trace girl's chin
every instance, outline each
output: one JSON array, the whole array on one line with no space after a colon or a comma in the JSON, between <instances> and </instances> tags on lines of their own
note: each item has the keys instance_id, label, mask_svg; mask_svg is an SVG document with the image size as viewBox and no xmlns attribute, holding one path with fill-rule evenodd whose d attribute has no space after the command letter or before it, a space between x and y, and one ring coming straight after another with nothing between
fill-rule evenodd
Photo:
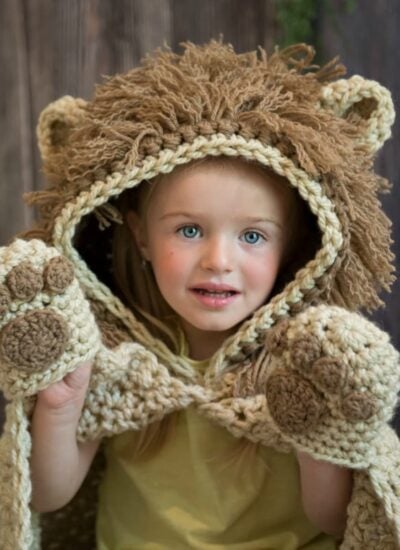
<instances>
[{"instance_id":1,"label":"girl's chin","mask_svg":"<svg viewBox=\"0 0 400 550\"><path fill-rule=\"evenodd\" d=\"M183 325L187 330L191 330L193 332L206 333L210 335L210 337L220 335L223 337L227 336L235 332L235 328L236 329L240 322L228 323L211 321L204 322L194 319L186 319L181 316L181 321Z\"/></svg>"}]
</instances>

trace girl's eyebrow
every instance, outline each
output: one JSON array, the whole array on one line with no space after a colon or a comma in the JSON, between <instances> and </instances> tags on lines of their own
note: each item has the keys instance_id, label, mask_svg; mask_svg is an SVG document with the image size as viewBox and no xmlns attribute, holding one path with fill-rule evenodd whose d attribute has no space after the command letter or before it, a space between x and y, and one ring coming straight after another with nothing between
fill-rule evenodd
<instances>
[{"instance_id":1,"label":"girl's eyebrow","mask_svg":"<svg viewBox=\"0 0 400 550\"><path fill-rule=\"evenodd\" d=\"M172 217L185 217L189 218L194 217L201 217L201 215L193 212L191 213L182 212L178 211L179 212L173 212L167 213L163 215L158 218L159 220L163 220Z\"/></svg>"},{"instance_id":2,"label":"girl's eyebrow","mask_svg":"<svg viewBox=\"0 0 400 550\"><path fill-rule=\"evenodd\" d=\"M163 215L158 220L164 220L170 218L177 217L196 218L200 219L205 216L203 214L194 212L186 213L188 212L179 211L175 212L170 212ZM248 223L263 223L272 224L276 226L282 230L282 225L276 221L272 219L264 217L251 216L247 216L239 219L242 221Z\"/></svg>"},{"instance_id":3,"label":"girl's eyebrow","mask_svg":"<svg viewBox=\"0 0 400 550\"><path fill-rule=\"evenodd\" d=\"M249 217L243 218L243 220L249 223L265 223L272 224L282 229L282 225L276 221L270 218L260 217L253 217Z\"/></svg>"}]
</instances>

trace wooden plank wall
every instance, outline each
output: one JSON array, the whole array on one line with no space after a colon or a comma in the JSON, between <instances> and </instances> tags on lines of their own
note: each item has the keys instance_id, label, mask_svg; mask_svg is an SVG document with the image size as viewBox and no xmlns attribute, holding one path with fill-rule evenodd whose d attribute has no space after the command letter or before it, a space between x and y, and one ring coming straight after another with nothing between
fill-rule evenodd
<instances>
[{"instance_id":1,"label":"wooden plank wall","mask_svg":"<svg viewBox=\"0 0 400 550\"><path fill-rule=\"evenodd\" d=\"M51 101L65 94L90 98L95 83L100 81L101 76L127 70L136 64L146 52L167 43L177 49L181 41L203 42L221 34L241 52L261 45L269 51L282 37L276 22L276 3L272 0L157 0L72 0L56 2L51 0L0 0L0 125L2 138L0 142L0 245L4 244L18 231L30 226L33 220L33 212L25 207L21 199L22 193L40 188L42 182L38 152L35 140L35 126L40 111ZM330 15L323 1L313 28L313 42L318 45L321 62L339 54L348 67L349 75L357 73L379 81L391 90L397 106L400 92L399 50L400 3L395 0L358 1L355 12L346 13L343 0L332 0L334 15ZM397 167L400 138L399 123L395 124L392 140L376 162L378 170L394 182L393 194L383 200L386 211L393 221L395 239L394 250L400 258L400 185ZM400 348L400 285L397 281L390 296L384 296L388 307L375 315L375 319L390 333L396 345Z\"/></svg>"}]
</instances>

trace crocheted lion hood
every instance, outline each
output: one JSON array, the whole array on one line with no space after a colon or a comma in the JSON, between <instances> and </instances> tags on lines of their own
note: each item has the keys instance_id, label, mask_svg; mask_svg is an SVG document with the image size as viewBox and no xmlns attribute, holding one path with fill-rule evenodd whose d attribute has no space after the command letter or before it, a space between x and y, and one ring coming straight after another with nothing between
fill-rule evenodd
<instances>
[{"instance_id":1,"label":"crocheted lion hood","mask_svg":"<svg viewBox=\"0 0 400 550\"><path fill-rule=\"evenodd\" d=\"M213 41L201 47L186 42L182 55L163 49L145 58L139 68L105 79L90 101L66 96L48 106L40 116L37 137L49 186L28 199L39 207L39 224L22 239L0 250L0 385L10 401L0 453L3 466L0 483L8 496L0 507L0 540L3 548L39 548L39 519L43 525L43 547L62 548L76 545L70 526L63 532L54 516L46 523L29 510L29 418L37 392L75 368L78 361L90 358L96 362L78 433L79 440L108 436L130 429L138 429L190 404L235 435L288 451L294 447L355 470L354 487L342 549L391 549L400 547L400 445L389 424L396 405L400 378L399 359L386 334L356 312L362 307L371 310L382 304L378 295L394 281L389 221L383 212L377 193L390 189L387 181L373 172L374 155L390 136L395 113L389 91L377 83L358 76L344 79L344 68L335 59L321 68L313 64L313 48L301 44L268 55L262 50L237 55L229 44ZM92 248L102 248L122 219L114 200L125 191L181 165L210 156L239 157L268 167L295 187L316 221L319 247L284 286L231 336L213 358L203 378L148 331L112 290L112 272L99 273L77 245L76 236L85 226L94 227ZM90 520L95 498L84 493L86 488L66 509L84 512ZM92 532L89 527L78 536L83 548L90 548ZM18 466L10 449L17 449Z\"/></svg>"}]
</instances>

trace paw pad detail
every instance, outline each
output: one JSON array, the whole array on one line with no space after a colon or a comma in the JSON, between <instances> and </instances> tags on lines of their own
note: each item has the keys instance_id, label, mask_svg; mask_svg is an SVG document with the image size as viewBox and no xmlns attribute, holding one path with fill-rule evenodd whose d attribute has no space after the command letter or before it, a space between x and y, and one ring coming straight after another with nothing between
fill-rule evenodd
<instances>
[{"instance_id":1,"label":"paw pad detail","mask_svg":"<svg viewBox=\"0 0 400 550\"><path fill-rule=\"evenodd\" d=\"M291 356L293 364L299 368L303 368L320 358L322 354L322 348L320 339L314 334L310 334L305 336L299 336L291 342Z\"/></svg>"},{"instance_id":2,"label":"paw pad detail","mask_svg":"<svg viewBox=\"0 0 400 550\"><path fill-rule=\"evenodd\" d=\"M45 369L62 355L66 348L69 336L67 325L64 319L54 311L48 310L33 310L7 324L2 331L0 342L0 350L2 358L13 366L30 371L40 371Z\"/></svg>"},{"instance_id":3,"label":"paw pad detail","mask_svg":"<svg viewBox=\"0 0 400 550\"><path fill-rule=\"evenodd\" d=\"M311 374L317 385L331 394L339 393L343 388L345 384L347 376L347 367L345 363L337 358L331 357L322 357L313 363L311 370Z\"/></svg>"},{"instance_id":4,"label":"paw pad detail","mask_svg":"<svg viewBox=\"0 0 400 550\"><path fill-rule=\"evenodd\" d=\"M267 382L267 406L276 425L298 442L307 431L307 438L313 439L316 447L323 433L334 442L338 441L338 434L350 437L361 444L363 435L372 433L383 419L389 421L396 405L399 375L398 370L399 355L390 343L389 337L372 323L360 315L335 306L321 305L311 307L281 323L282 330L279 329L279 323L266 334L266 348L269 353L265 360L269 375ZM334 452L339 456L341 448L339 444ZM293 379L292 383L287 382L289 377Z\"/></svg>"},{"instance_id":5,"label":"paw pad detail","mask_svg":"<svg viewBox=\"0 0 400 550\"><path fill-rule=\"evenodd\" d=\"M273 373L268 380L266 389L268 405L271 415L278 426L284 431L291 434L303 434L314 428L317 424L323 410L323 404L321 399L311 385L303 378L293 373L287 373L283 371Z\"/></svg>"},{"instance_id":6,"label":"paw pad detail","mask_svg":"<svg viewBox=\"0 0 400 550\"><path fill-rule=\"evenodd\" d=\"M374 416L379 408L377 400L372 396L363 392L355 391L345 397L342 403L342 410L343 414L349 421L354 422L365 421Z\"/></svg>"},{"instance_id":7,"label":"paw pad detail","mask_svg":"<svg viewBox=\"0 0 400 550\"><path fill-rule=\"evenodd\" d=\"M46 289L54 293L63 293L72 282L74 277L74 271L72 263L64 257L59 256L51 259L46 266L44 272L45 285Z\"/></svg>"},{"instance_id":8,"label":"paw pad detail","mask_svg":"<svg viewBox=\"0 0 400 550\"><path fill-rule=\"evenodd\" d=\"M13 297L21 300L28 301L32 300L43 287L43 278L41 273L29 262L22 262L11 270L8 274L5 281Z\"/></svg>"},{"instance_id":9,"label":"paw pad detail","mask_svg":"<svg viewBox=\"0 0 400 550\"><path fill-rule=\"evenodd\" d=\"M11 303L11 296L10 292L6 286L2 284L0 284L0 315L4 315L8 310Z\"/></svg>"}]
</instances>

